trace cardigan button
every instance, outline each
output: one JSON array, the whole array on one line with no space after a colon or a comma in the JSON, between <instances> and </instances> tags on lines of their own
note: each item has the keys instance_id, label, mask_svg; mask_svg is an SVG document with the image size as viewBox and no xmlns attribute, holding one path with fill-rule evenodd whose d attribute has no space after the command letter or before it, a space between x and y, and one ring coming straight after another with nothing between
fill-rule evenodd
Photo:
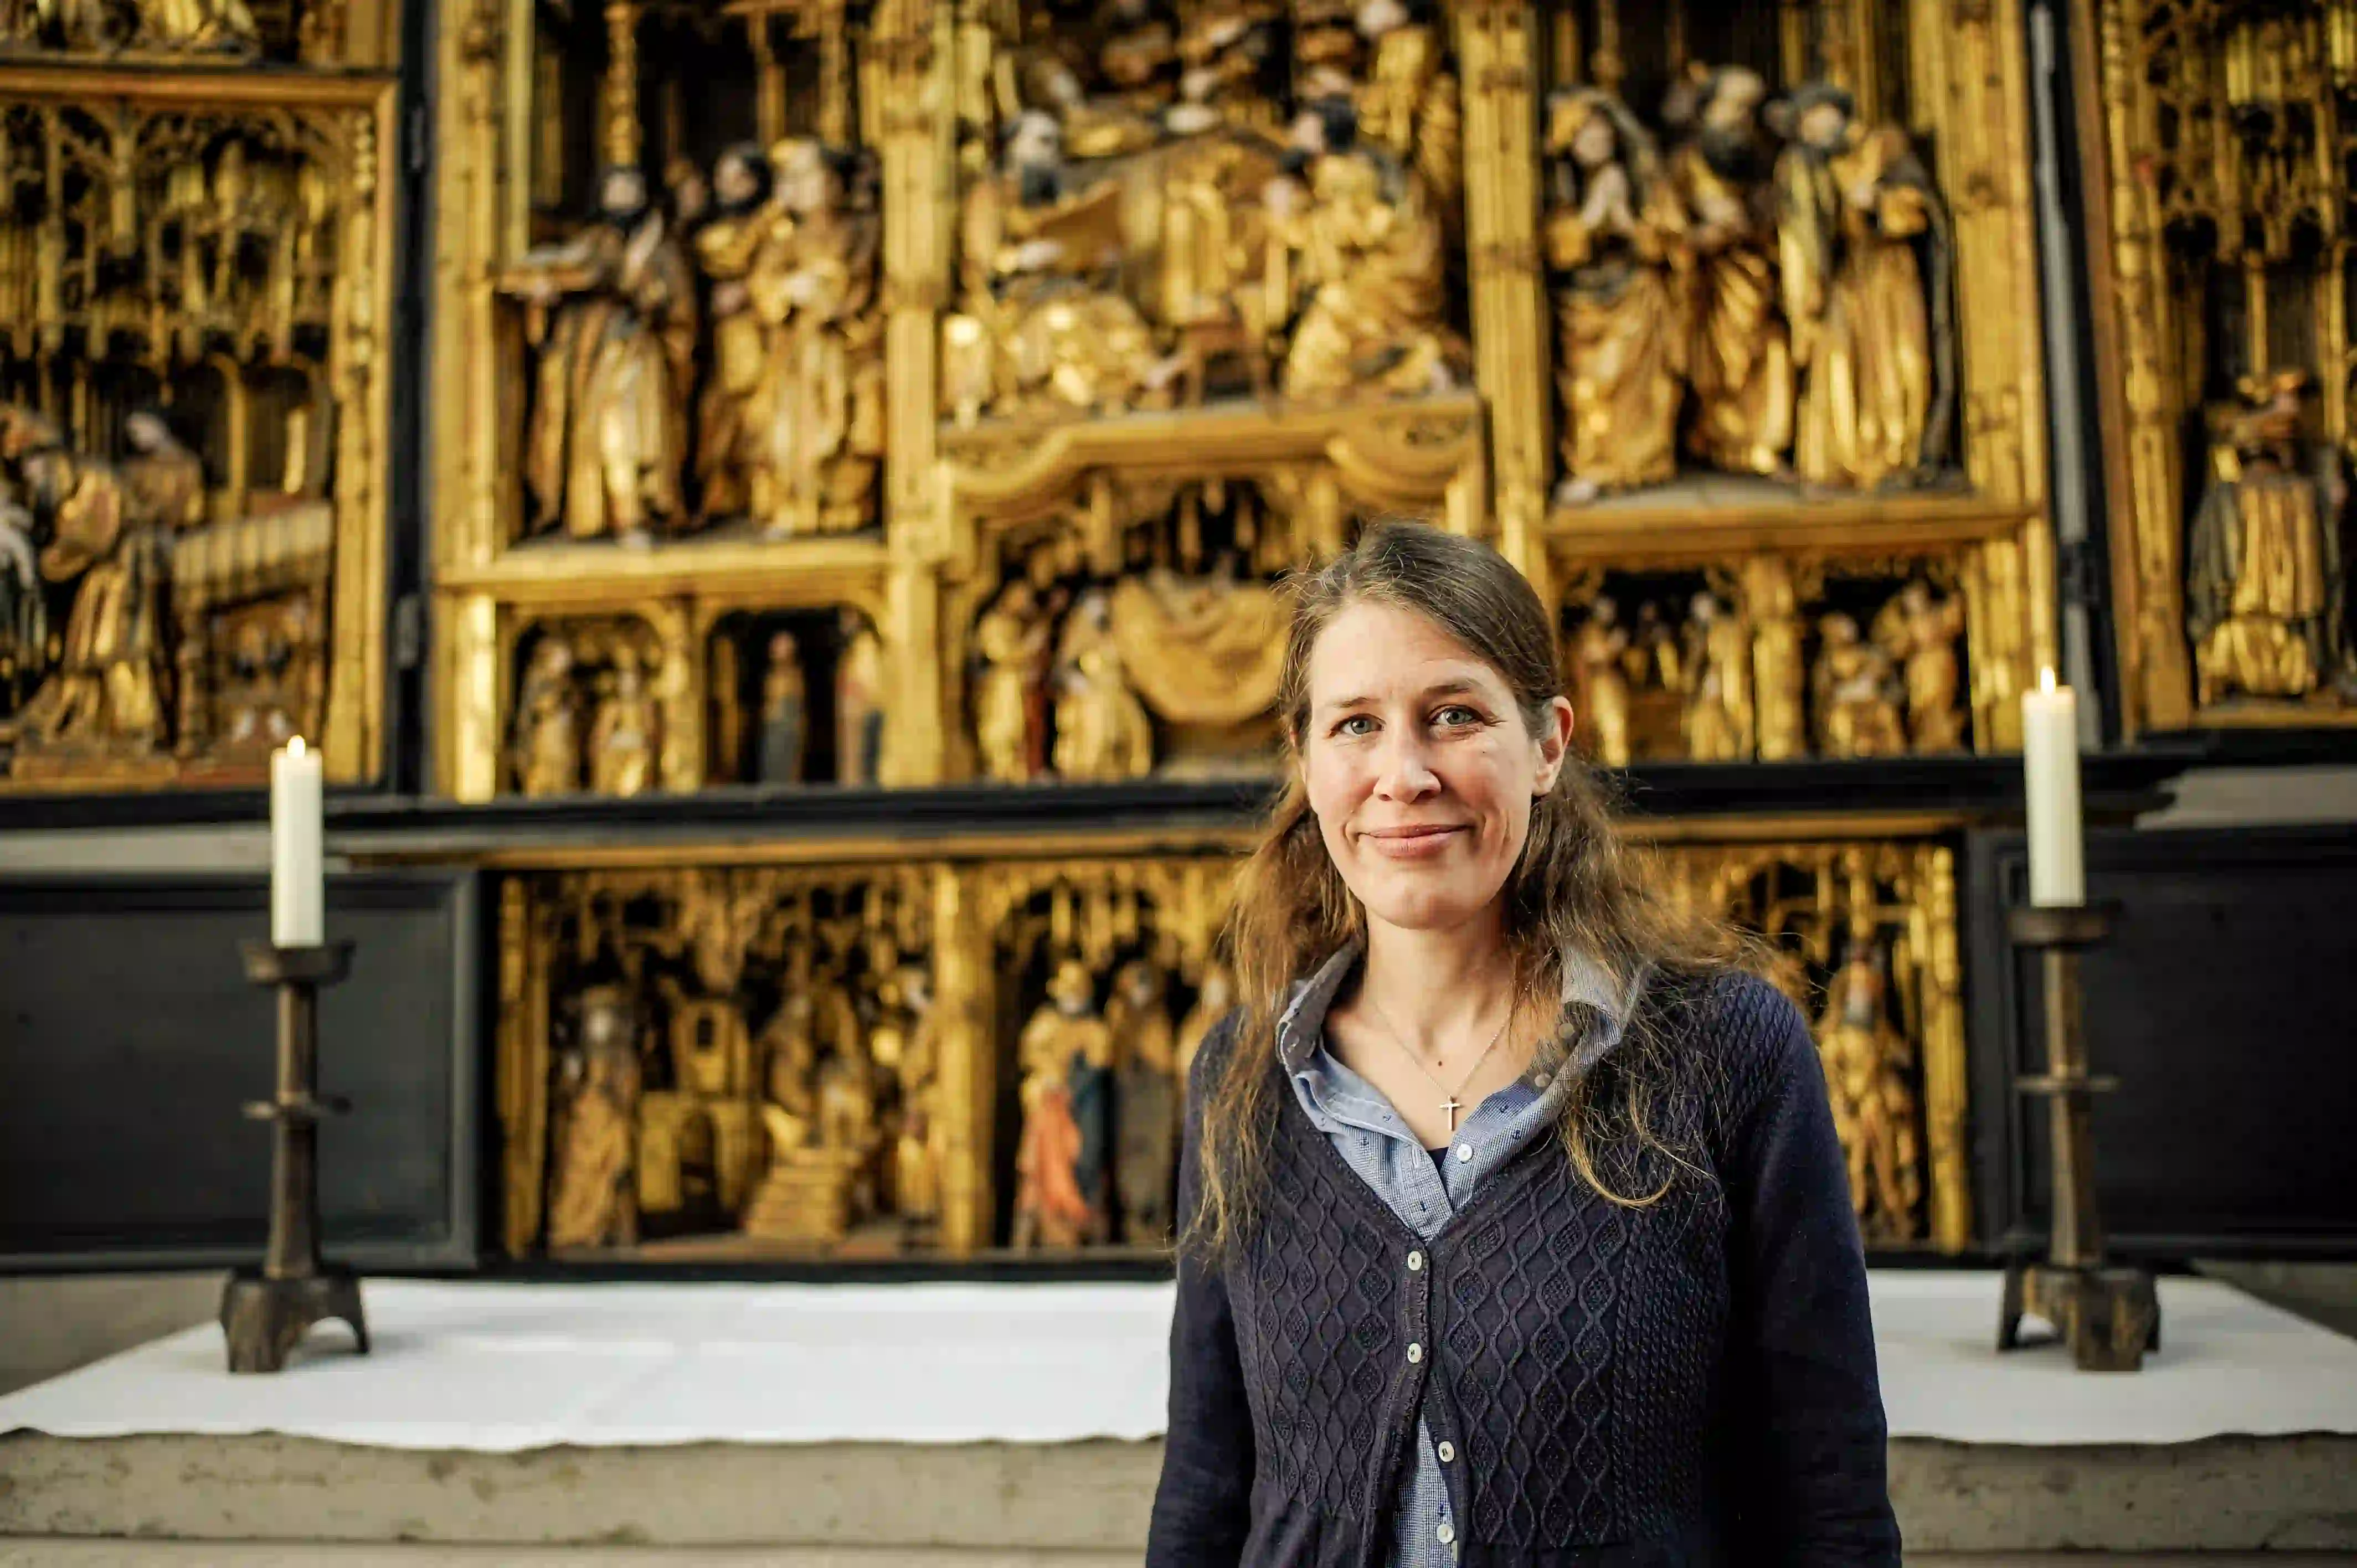
<instances>
[{"instance_id":1,"label":"cardigan button","mask_svg":"<svg viewBox=\"0 0 2357 1568\"><path fill-rule=\"evenodd\" d=\"M1437 1445L1437 1456L1443 1464L1453 1462L1456 1456L1456 1451L1452 1443L1444 1440Z\"/></svg>"},{"instance_id":2,"label":"cardigan button","mask_svg":"<svg viewBox=\"0 0 2357 1568\"><path fill-rule=\"evenodd\" d=\"M1406 1354L1407 1360L1412 1364L1419 1363L1423 1358L1423 1349L1420 1343L1411 1342L1407 1348Z\"/></svg>"},{"instance_id":3,"label":"cardigan button","mask_svg":"<svg viewBox=\"0 0 2357 1568\"><path fill-rule=\"evenodd\" d=\"M1406 1266L1410 1273L1416 1273L1422 1269L1424 1262L1424 1256L1420 1250L1412 1250L1406 1256Z\"/></svg>"},{"instance_id":4,"label":"cardigan button","mask_svg":"<svg viewBox=\"0 0 2357 1568\"><path fill-rule=\"evenodd\" d=\"M1445 1545L1452 1543L1455 1538L1455 1532L1452 1525L1444 1520L1437 1528L1437 1535L1439 1542Z\"/></svg>"}]
</instances>

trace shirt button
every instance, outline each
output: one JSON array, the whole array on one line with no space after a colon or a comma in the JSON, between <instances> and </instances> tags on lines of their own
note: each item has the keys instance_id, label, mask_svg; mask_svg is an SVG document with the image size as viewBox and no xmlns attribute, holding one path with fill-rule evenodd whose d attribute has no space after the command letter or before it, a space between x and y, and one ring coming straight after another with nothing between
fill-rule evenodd
<instances>
[{"instance_id":1,"label":"shirt button","mask_svg":"<svg viewBox=\"0 0 2357 1568\"><path fill-rule=\"evenodd\" d=\"M1437 1457L1444 1464L1453 1462L1456 1453L1452 1443L1443 1440L1437 1446Z\"/></svg>"},{"instance_id":2,"label":"shirt button","mask_svg":"<svg viewBox=\"0 0 2357 1568\"><path fill-rule=\"evenodd\" d=\"M1469 1144L1459 1144L1456 1149L1455 1157L1461 1163L1469 1163L1473 1157L1473 1151Z\"/></svg>"},{"instance_id":3,"label":"shirt button","mask_svg":"<svg viewBox=\"0 0 2357 1568\"><path fill-rule=\"evenodd\" d=\"M1420 1363L1423 1357L1423 1350L1420 1343L1411 1342L1406 1350L1406 1358L1411 1364Z\"/></svg>"},{"instance_id":4,"label":"shirt button","mask_svg":"<svg viewBox=\"0 0 2357 1568\"><path fill-rule=\"evenodd\" d=\"M1534 1075L1533 1081L1534 1087L1543 1090L1546 1088L1551 1080L1551 1074L1543 1071Z\"/></svg>"},{"instance_id":5,"label":"shirt button","mask_svg":"<svg viewBox=\"0 0 2357 1568\"><path fill-rule=\"evenodd\" d=\"M1424 1256L1420 1251L1411 1251L1406 1256L1406 1266L1411 1273L1420 1272L1424 1263Z\"/></svg>"},{"instance_id":6,"label":"shirt button","mask_svg":"<svg viewBox=\"0 0 2357 1568\"><path fill-rule=\"evenodd\" d=\"M1449 1544L1455 1540L1455 1530L1450 1523L1444 1521L1438 1526L1437 1533L1437 1539L1442 1544Z\"/></svg>"}]
</instances>

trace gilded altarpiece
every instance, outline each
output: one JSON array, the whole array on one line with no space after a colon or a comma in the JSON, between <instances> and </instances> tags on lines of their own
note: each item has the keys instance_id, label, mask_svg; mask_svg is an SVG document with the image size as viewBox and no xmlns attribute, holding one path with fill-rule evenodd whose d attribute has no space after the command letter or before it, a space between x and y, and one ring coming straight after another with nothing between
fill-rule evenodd
<instances>
[{"instance_id":1,"label":"gilded altarpiece","mask_svg":"<svg viewBox=\"0 0 2357 1568\"><path fill-rule=\"evenodd\" d=\"M685 1262L893 1259L994 1252L1036 1259L1160 1255L1172 1233L1178 1125L1186 1072L1207 1031L1235 1001L1222 940L1234 869L1234 838L1121 846L1079 836L1052 854L949 844L939 859L901 859L884 843L835 845L830 861L516 871L503 884L498 1074L505 1243L511 1255ZM1962 1251L1972 1236L1954 854L1937 838L1709 842L1682 839L1657 847L1674 894L1769 938L1770 976L1807 1019L1824 1064L1863 1236L1880 1251Z\"/></svg>"},{"instance_id":2,"label":"gilded altarpiece","mask_svg":"<svg viewBox=\"0 0 2357 1568\"><path fill-rule=\"evenodd\" d=\"M364 783L382 770L386 492L394 191L393 84L389 74L242 70L274 39L238 5L210 20L204 6L0 46L0 736L7 789L39 791L252 784L264 778L270 751L297 734L323 750L331 779ZM304 31L304 64L335 64L349 17Z\"/></svg>"},{"instance_id":3,"label":"gilded altarpiece","mask_svg":"<svg viewBox=\"0 0 2357 1568\"><path fill-rule=\"evenodd\" d=\"M2357 434L2352 427L2352 167L2348 129L2357 110L2357 8L2337 0L2265 5L2231 0L2090 0L2079 9L2083 150L2088 165L2099 378L2112 504L2112 567L2125 717L2130 730L2357 725L2357 644L2350 622L2353 554L2347 478Z\"/></svg>"}]
</instances>

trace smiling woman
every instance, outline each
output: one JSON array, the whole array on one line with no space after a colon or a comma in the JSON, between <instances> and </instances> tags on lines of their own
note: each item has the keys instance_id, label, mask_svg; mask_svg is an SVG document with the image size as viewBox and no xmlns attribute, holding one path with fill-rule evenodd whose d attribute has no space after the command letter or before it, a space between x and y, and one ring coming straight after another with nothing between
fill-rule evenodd
<instances>
[{"instance_id":1,"label":"smiling woman","mask_svg":"<svg viewBox=\"0 0 2357 1568\"><path fill-rule=\"evenodd\" d=\"M1192 1069L1179 1196L1184 1218L1168 1447L1147 1559L1151 1564L1543 1563L1716 1563L1742 1559L1898 1563L1862 1254L1814 1046L1792 1004L1744 969L1741 940L1662 898L1618 838L1597 780L1573 756L1551 622L1529 585L1488 546L1415 524L1388 523L1299 585L1279 696L1293 771L1244 878L1232 932L1242 1005L1205 1044Z\"/></svg>"}]
</instances>

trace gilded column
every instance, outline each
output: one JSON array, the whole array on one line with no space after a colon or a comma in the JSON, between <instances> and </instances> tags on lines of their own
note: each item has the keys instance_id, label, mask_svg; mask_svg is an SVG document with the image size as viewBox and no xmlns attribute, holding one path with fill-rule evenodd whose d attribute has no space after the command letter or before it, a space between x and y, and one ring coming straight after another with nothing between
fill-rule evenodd
<instances>
[{"instance_id":1,"label":"gilded column","mask_svg":"<svg viewBox=\"0 0 2357 1568\"><path fill-rule=\"evenodd\" d=\"M1458 34L1465 101L1465 198L1477 382L1488 406L1496 539L1502 552L1545 593L1544 510L1552 471L1553 402L1548 386L1548 309L1539 262L1534 42L1538 22L1531 8L1513 0L1484 0L1461 11Z\"/></svg>"},{"instance_id":2,"label":"gilded column","mask_svg":"<svg viewBox=\"0 0 2357 1568\"><path fill-rule=\"evenodd\" d=\"M2101 94L2105 118L2105 177L2109 182L2113 278L2120 329L2127 494L2113 498L2113 512L2127 521L2113 530L2116 616L2127 631L2120 639L2126 715L2132 728L2180 729L2191 722L2192 670L2182 628L2182 585L2179 535L2183 513L2178 469L2178 408L2170 392L2163 321L2165 274L2158 194L2151 180L2138 174L2139 160L2158 145L2158 127L2137 57L2144 9L2141 0L2100 0Z\"/></svg>"},{"instance_id":3,"label":"gilded column","mask_svg":"<svg viewBox=\"0 0 2357 1568\"><path fill-rule=\"evenodd\" d=\"M1919 851L1916 905L1929 927L1922 934L1928 981L1922 1010L1925 1122L1930 1158L1931 1235L1935 1247L1951 1253L1963 1251L1972 1240L1971 1174L1966 1144L1969 1096L1953 852L1946 847Z\"/></svg>"},{"instance_id":4,"label":"gilded column","mask_svg":"<svg viewBox=\"0 0 2357 1568\"><path fill-rule=\"evenodd\" d=\"M443 688L447 697L442 710L447 721L437 729L437 772L447 792L460 802L488 801L498 792L504 748L499 723L502 681L499 610L489 595L472 594L444 601L437 634L442 650Z\"/></svg>"},{"instance_id":5,"label":"gilded column","mask_svg":"<svg viewBox=\"0 0 2357 1568\"><path fill-rule=\"evenodd\" d=\"M941 1246L951 1254L969 1253L990 1243L993 1214L992 1164L996 1085L993 999L988 983L990 933L977 923L970 878L989 874L986 868L942 865L934 868L932 928L942 1112L945 1120Z\"/></svg>"}]
</instances>

